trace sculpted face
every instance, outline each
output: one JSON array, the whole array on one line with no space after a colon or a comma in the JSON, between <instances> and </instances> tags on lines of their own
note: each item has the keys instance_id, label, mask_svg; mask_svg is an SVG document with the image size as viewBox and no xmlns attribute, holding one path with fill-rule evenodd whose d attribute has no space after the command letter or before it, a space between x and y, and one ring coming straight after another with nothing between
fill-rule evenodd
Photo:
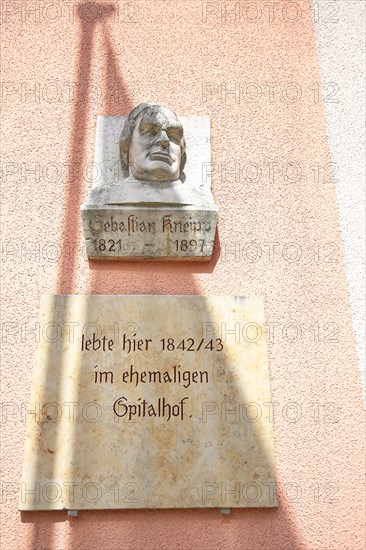
<instances>
[{"instance_id":1,"label":"sculpted face","mask_svg":"<svg viewBox=\"0 0 366 550\"><path fill-rule=\"evenodd\" d=\"M182 153L183 133L183 128L176 116L172 111L164 107L160 107L152 113L142 112L138 118L133 132L129 149L129 156L130 174L139 180L157 182L171 182L179 179Z\"/></svg>"}]
</instances>

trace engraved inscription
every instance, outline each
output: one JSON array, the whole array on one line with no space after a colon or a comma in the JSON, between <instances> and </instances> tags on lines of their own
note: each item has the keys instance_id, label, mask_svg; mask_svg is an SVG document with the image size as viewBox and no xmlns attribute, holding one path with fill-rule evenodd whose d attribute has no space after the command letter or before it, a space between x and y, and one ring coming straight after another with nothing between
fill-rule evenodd
<instances>
[{"instance_id":1,"label":"engraved inscription","mask_svg":"<svg viewBox=\"0 0 366 550\"><path fill-rule=\"evenodd\" d=\"M150 209L139 209L135 214L131 214L127 210L118 212L111 210L105 213L101 211L93 211L84 221L84 228L86 235L88 257L102 257L121 258L146 257L153 258L166 257L205 258L210 259L213 249L217 214L215 210L204 213L196 210L192 211L164 210L157 215L157 211Z\"/></svg>"}]
</instances>

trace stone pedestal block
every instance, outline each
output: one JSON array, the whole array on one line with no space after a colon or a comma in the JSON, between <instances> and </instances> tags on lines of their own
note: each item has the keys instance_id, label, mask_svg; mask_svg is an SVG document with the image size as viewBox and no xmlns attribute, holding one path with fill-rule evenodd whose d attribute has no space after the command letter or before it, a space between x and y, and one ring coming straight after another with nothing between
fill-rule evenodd
<instances>
[{"instance_id":1,"label":"stone pedestal block","mask_svg":"<svg viewBox=\"0 0 366 550\"><path fill-rule=\"evenodd\" d=\"M212 258L217 219L217 207L213 206L201 208L195 206L179 207L130 207L118 205L104 208L88 206L82 208L82 217L88 257L92 259L102 259L132 261L147 259L154 260L195 260L208 261Z\"/></svg>"}]
</instances>

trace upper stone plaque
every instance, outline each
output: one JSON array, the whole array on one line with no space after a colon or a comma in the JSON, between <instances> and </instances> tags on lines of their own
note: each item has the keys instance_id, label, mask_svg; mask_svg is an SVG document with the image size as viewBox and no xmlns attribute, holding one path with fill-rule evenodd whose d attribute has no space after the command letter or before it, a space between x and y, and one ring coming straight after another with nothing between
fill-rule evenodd
<instances>
[{"instance_id":1,"label":"upper stone plaque","mask_svg":"<svg viewBox=\"0 0 366 550\"><path fill-rule=\"evenodd\" d=\"M218 209L213 202L210 177L210 130L208 117L177 117L173 111L161 105L140 104L131 111L128 117L98 117L96 138L94 187L81 208L88 258L121 259L129 261L144 259L171 260L211 260L215 235Z\"/></svg>"}]
</instances>

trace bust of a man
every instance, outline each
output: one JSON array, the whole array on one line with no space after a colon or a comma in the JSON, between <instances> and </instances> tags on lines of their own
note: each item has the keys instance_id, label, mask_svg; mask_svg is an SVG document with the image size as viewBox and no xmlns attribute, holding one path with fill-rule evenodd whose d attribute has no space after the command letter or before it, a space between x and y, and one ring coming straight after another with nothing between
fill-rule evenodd
<instances>
[{"instance_id":1,"label":"bust of a man","mask_svg":"<svg viewBox=\"0 0 366 550\"><path fill-rule=\"evenodd\" d=\"M142 103L131 110L127 117L98 117L95 163L99 170L100 177L92 189L86 200L85 205L135 205L156 207L160 205L183 206L196 206L212 205L213 201L209 184L202 174L203 166L210 166L209 124L208 117L185 117L180 120L171 108L156 104ZM187 163L185 130L187 134L189 158Z\"/></svg>"},{"instance_id":2,"label":"bust of a man","mask_svg":"<svg viewBox=\"0 0 366 550\"><path fill-rule=\"evenodd\" d=\"M134 108L129 114L124 125L120 141L120 149L121 161L126 184L134 182L148 182L152 184L163 184L182 183L185 178L183 170L186 160L186 147L183 128L175 113L167 107L143 103Z\"/></svg>"},{"instance_id":3,"label":"bust of a man","mask_svg":"<svg viewBox=\"0 0 366 550\"><path fill-rule=\"evenodd\" d=\"M208 116L183 116L179 119L171 109L159 104L142 103L131 110L128 116L100 116L97 120L94 165L97 177L91 190L81 208L85 235L89 258L109 257L131 259L153 258L166 259L190 258L207 260L211 258L216 227L218 209L213 200L210 184L211 165L210 146L210 121Z\"/></svg>"}]
</instances>

